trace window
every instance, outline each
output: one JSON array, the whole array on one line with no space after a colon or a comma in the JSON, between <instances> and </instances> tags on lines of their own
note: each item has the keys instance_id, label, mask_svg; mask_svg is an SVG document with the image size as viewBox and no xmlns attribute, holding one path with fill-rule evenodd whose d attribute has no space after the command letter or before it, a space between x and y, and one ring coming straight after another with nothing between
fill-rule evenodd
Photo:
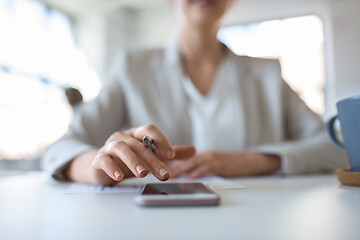
<instances>
[{"instance_id":1,"label":"window","mask_svg":"<svg viewBox=\"0 0 360 240\"><path fill-rule=\"evenodd\" d=\"M80 89L86 101L96 96L100 88L100 82L97 75L88 65L84 53L77 48L74 40L72 28L73 24L69 17L34 0L0 0L0 120L0 159L35 159L43 152L45 148L60 137L66 132L72 117L72 109L68 104L64 92L64 87L71 86Z\"/></svg>"},{"instance_id":2,"label":"window","mask_svg":"<svg viewBox=\"0 0 360 240\"><path fill-rule=\"evenodd\" d=\"M282 20L275 20L236 26L230 26L222 28L219 33L218 38L232 49L237 55L245 55L254 57L271 58L278 58L281 64L283 78L300 96L311 109L319 114L324 114L324 64L323 41L323 28L322 21L316 16L311 15L302 17L290 18Z\"/></svg>"}]
</instances>

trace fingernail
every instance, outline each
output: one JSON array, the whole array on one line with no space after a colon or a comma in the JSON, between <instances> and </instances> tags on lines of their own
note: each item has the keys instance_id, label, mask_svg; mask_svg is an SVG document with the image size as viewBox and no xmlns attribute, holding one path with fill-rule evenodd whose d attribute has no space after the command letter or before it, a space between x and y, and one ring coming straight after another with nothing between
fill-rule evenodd
<instances>
[{"instance_id":1,"label":"fingernail","mask_svg":"<svg viewBox=\"0 0 360 240\"><path fill-rule=\"evenodd\" d=\"M136 166L136 171L140 174L144 171L146 170L143 166L139 165Z\"/></svg>"},{"instance_id":2,"label":"fingernail","mask_svg":"<svg viewBox=\"0 0 360 240\"><path fill-rule=\"evenodd\" d=\"M115 178L117 178L121 175L119 171L116 171L114 172Z\"/></svg>"},{"instance_id":3,"label":"fingernail","mask_svg":"<svg viewBox=\"0 0 360 240\"><path fill-rule=\"evenodd\" d=\"M161 176L163 176L168 173L168 170L164 169L166 168L161 168L159 172Z\"/></svg>"},{"instance_id":4,"label":"fingernail","mask_svg":"<svg viewBox=\"0 0 360 240\"><path fill-rule=\"evenodd\" d=\"M170 149L167 153L167 154L168 159L173 159L175 157L175 153L171 150Z\"/></svg>"}]
</instances>

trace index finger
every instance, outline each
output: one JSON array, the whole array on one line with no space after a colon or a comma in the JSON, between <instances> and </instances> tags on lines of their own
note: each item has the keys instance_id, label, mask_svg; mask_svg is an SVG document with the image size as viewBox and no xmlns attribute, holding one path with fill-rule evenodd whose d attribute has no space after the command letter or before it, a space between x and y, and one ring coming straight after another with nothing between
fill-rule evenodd
<instances>
[{"instance_id":1,"label":"index finger","mask_svg":"<svg viewBox=\"0 0 360 240\"><path fill-rule=\"evenodd\" d=\"M162 157L168 160L172 160L175 156L175 152L167 137L154 125L153 124L149 124L138 128L135 128L131 129L127 132L129 133L134 137L140 140L141 142L145 135L151 138L158 151Z\"/></svg>"}]
</instances>

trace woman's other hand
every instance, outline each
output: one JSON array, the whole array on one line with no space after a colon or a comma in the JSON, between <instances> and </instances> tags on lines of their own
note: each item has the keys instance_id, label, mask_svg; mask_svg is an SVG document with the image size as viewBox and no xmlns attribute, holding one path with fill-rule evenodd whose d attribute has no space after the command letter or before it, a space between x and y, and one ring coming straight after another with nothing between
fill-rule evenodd
<instances>
[{"instance_id":1,"label":"woman's other hand","mask_svg":"<svg viewBox=\"0 0 360 240\"><path fill-rule=\"evenodd\" d=\"M212 174L223 177L228 177L245 176L267 174L275 172L280 169L281 161L279 156L263 154L252 152L232 153L208 151L204 151L199 153L195 156L186 160L179 160L177 159L169 166L173 179L182 175L187 175L188 178L199 178L208 174Z\"/></svg>"}]
</instances>

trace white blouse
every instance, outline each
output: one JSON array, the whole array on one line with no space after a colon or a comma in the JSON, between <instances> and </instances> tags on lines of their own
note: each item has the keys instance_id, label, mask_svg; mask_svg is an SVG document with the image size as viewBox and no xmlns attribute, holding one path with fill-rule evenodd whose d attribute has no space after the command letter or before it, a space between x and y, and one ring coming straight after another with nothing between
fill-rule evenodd
<instances>
[{"instance_id":1,"label":"white blouse","mask_svg":"<svg viewBox=\"0 0 360 240\"><path fill-rule=\"evenodd\" d=\"M277 154L283 158L282 171L286 174L297 174L330 171L348 166L346 155L333 147L328 141L322 120L308 108L281 78L280 67L278 61L237 56L227 49L216 73L214 81L209 92L204 97L183 72L178 44L174 43L165 49L135 51L123 53L115 63L109 79L104 85L98 97L91 102L83 105L76 114L68 133L48 149L43 159L43 166L58 179L64 179L63 171L69 162L82 152L101 147L113 132L152 123L161 129L173 145L192 144L200 150L218 150L236 152L248 150Z\"/></svg>"},{"instance_id":2,"label":"white blouse","mask_svg":"<svg viewBox=\"0 0 360 240\"><path fill-rule=\"evenodd\" d=\"M192 129L192 143L199 151L206 150L239 151L239 146L245 145L240 126L244 126L241 108L238 100L239 96L238 85L236 67L229 57L230 52L226 52L216 72L212 86L206 96L202 95L195 86L189 77L184 74L182 80L184 89L188 99L188 108Z\"/></svg>"}]
</instances>

